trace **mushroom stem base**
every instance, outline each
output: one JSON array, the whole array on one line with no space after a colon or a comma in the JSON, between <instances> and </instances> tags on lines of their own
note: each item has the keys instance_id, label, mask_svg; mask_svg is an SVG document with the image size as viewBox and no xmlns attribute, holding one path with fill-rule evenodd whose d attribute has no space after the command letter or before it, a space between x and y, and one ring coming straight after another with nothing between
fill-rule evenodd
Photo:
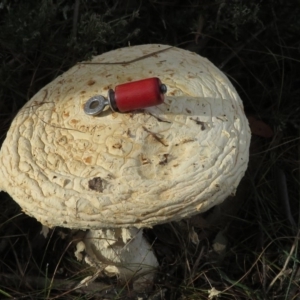
<instances>
[{"instance_id":1,"label":"mushroom stem base","mask_svg":"<svg viewBox=\"0 0 300 300\"><path fill-rule=\"evenodd\" d=\"M133 287L135 291L142 291L149 290L153 284L155 270L158 266L158 262L150 245L143 236L143 231L136 228L117 228L113 229L89 230L86 235L83 241L85 247L85 251L90 258L85 261L92 266L91 260L96 263L92 265L101 265L108 276L117 276L122 283L133 282Z\"/></svg>"}]
</instances>

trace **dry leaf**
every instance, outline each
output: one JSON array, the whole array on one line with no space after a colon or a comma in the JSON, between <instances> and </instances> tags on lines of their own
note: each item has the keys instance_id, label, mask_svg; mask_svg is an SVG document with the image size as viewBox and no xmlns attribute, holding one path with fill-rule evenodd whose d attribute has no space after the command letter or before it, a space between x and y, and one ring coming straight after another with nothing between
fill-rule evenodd
<instances>
[{"instance_id":1,"label":"dry leaf","mask_svg":"<svg viewBox=\"0 0 300 300\"><path fill-rule=\"evenodd\" d=\"M213 287L210 291L209 289L209 292L208 299L213 299L214 297L218 297L218 296L221 292L217 290Z\"/></svg>"},{"instance_id":2,"label":"dry leaf","mask_svg":"<svg viewBox=\"0 0 300 300\"><path fill-rule=\"evenodd\" d=\"M227 238L222 231L220 231L215 238L212 246L214 251L218 254L221 255L226 251L227 243L228 245L228 240Z\"/></svg>"},{"instance_id":3,"label":"dry leaf","mask_svg":"<svg viewBox=\"0 0 300 300\"><path fill-rule=\"evenodd\" d=\"M257 119L257 118L252 115L251 115L247 117L249 122L250 128L253 135L255 135L266 138L271 138L273 135L274 134L272 129L269 125L262 121Z\"/></svg>"},{"instance_id":4,"label":"dry leaf","mask_svg":"<svg viewBox=\"0 0 300 300\"><path fill-rule=\"evenodd\" d=\"M82 261L83 257L83 254L82 253L85 249L85 244L81 241L77 243L76 248L76 252L75 250L74 254L78 261Z\"/></svg>"},{"instance_id":5,"label":"dry leaf","mask_svg":"<svg viewBox=\"0 0 300 300\"><path fill-rule=\"evenodd\" d=\"M41 228L40 234L41 234L45 237L43 238L47 238L49 231L49 227L42 225L42 230Z\"/></svg>"},{"instance_id":6,"label":"dry leaf","mask_svg":"<svg viewBox=\"0 0 300 300\"><path fill-rule=\"evenodd\" d=\"M189 234L190 240L191 240L193 244L198 245L199 243L199 238L197 233L195 232L194 227L191 227Z\"/></svg>"}]
</instances>

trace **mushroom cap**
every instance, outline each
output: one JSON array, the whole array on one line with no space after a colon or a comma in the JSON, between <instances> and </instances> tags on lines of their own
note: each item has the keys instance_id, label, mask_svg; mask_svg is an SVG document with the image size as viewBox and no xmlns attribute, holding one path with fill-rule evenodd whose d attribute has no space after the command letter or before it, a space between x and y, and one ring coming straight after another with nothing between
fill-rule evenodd
<instances>
[{"instance_id":1,"label":"mushroom cap","mask_svg":"<svg viewBox=\"0 0 300 300\"><path fill-rule=\"evenodd\" d=\"M21 109L12 123L0 152L0 190L8 192L27 214L49 227L60 226L71 228L94 229L112 227L146 227L187 217L204 211L221 202L228 196L234 193L247 167L249 154L250 132L241 101L235 89L225 75L206 59L192 52L164 45L150 44L119 49L94 57L88 64L82 63L76 65L43 88ZM84 113L83 106L90 97L100 94L106 96L108 90L116 85L149 77L159 77L168 88L164 104L133 112L121 114L107 110L95 118Z\"/></svg>"}]
</instances>

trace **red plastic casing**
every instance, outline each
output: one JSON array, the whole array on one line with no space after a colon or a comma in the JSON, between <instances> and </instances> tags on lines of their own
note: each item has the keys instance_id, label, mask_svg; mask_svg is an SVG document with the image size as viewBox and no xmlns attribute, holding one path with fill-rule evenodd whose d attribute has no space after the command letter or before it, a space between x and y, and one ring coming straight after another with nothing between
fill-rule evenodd
<instances>
[{"instance_id":1,"label":"red plastic casing","mask_svg":"<svg viewBox=\"0 0 300 300\"><path fill-rule=\"evenodd\" d=\"M125 112L144 108L152 106L158 105L164 102L164 95L161 90L161 82L159 78L155 77L127 83L119 85L115 87L114 96L115 104L119 112Z\"/></svg>"}]
</instances>

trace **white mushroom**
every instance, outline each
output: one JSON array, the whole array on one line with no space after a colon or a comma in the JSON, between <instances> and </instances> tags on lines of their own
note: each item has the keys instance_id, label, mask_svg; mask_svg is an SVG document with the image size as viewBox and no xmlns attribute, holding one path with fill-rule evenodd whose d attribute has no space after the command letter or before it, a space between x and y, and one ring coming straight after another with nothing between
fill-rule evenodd
<instances>
[{"instance_id":1,"label":"white mushroom","mask_svg":"<svg viewBox=\"0 0 300 300\"><path fill-rule=\"evenodd\" d=\"M130 254L129 263L139 264L150 258L145 264L157 267L157 261L147 242L142 237L142 232L132 228L142 228L191 216L222 202L228 196L234 193L247 168L250 132L241 101L236 91L225 75L206 59L188 51L163 45L142 45L112 51L93 58L89 64L78 64L39 91L20 111L14 120L1 149L0 190L8 192L27 214L34 217L44 225L95 230L104 229L115 241L122 241L115 257L102 258L108 265L110 260L119 267L127 262L123 258L122 247L134 251L130 240L143 241L145 250L140 256L139 262ZM106 95L108 90L118 84L150 77L158 77L169 89L164 103L141 111L121 114L108 110L96 117L87 116L83 110L84 103L94 95ZM103 231L91 232L85 240L86 249L101 247L99 252L88 251L100 259L105 249L112 249ZM117 231L113 228L125 228Z\"/></svg>"}]
</instances>

